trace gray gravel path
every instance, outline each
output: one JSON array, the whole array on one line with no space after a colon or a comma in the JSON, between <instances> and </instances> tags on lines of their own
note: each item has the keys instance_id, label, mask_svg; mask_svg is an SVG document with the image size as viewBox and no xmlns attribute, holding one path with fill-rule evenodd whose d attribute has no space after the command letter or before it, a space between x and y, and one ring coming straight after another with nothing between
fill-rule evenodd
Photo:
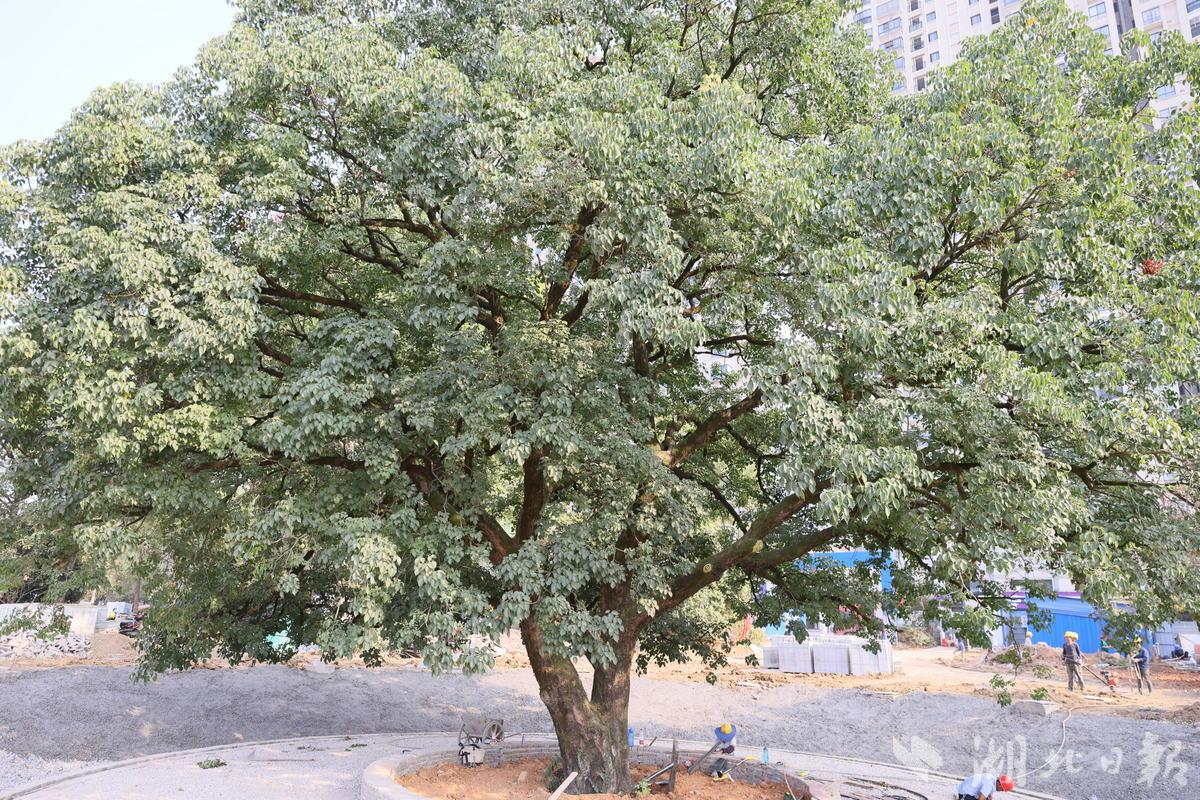
<instances>
[{"instance_id":1,"label":"gray gravel path","mask_svg":"<svg viewBox=\"0 0 1200 800\"><path fill-rule=\"evenodd\" d=\"M0 792L38 780L42 780L69 773L92 766L94 762L60 761L51 761L34 756L16 754L0 750Z\"/></svg>"},{"instance_id":2,"label":"gray gravel path","mask_svg":"<svg viewBox=\"0 0 1200 800\"><path fill-rule=\"evenodd\" d=\"M128 668L87 667L0 672L0 751L60 761L104 761L203 746L295 736L455 729L464 711L502 716L509 731L546 731L550 726L530 674L510 670L476 678L448 675L435 678L420 670L341 670L326 676L283 667L264 666L245 669L201 670L169 675L150 685L132 684ZM916 693L890 699L852 690L833 690L791 685L762 691L639 679L634 684L630 723L654 735L701 738L724 718L739 723L741 747L755 753L761 745L894 762L965 774L993 755L1004 762L1000 768L1016 774L1036 768L1056 751L1062 738L1061 715L1046 719L1024 716L979 697ZM1172 800L1196 797L1200 779L1200 727L1078 713L1069 721L1066 747L1051 768L1024 778L1022 785L1075 800L1141 798Z\"/></svg>"}]
</instances>

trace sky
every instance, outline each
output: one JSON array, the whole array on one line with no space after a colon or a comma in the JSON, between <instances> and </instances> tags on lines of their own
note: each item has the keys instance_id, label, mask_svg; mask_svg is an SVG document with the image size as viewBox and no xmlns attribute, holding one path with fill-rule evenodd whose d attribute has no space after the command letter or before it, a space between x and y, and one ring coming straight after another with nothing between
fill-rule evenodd
<instances>
[{"instance_id":1,"label":"sky","mask_svg":"<svg viewBox=\"0 0 1200 800\"><path fill-rule=\"evenodd\" d=\"M122 81L160 82L170 78L178 67L190 62L203 43L227 30L235 13L225 0L0 0L0 114L0 146L22 138L44 138L55 132L96 87Z\"/></svg>"}]
</instances>

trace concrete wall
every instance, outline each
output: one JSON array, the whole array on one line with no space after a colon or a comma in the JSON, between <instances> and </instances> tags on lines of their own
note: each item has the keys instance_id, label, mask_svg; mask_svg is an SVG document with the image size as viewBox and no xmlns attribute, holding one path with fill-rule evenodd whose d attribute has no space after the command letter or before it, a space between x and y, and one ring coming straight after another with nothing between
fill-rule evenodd
<instances>
[{"instance_id":1,"label":"concrete wall","mask_svg":"<svg viewBox=\"0 0 1200 800\"><path fill-rule=\"evenodd\" d=\"M96 631L98 617L103 607L90 604L65 604L60 607L70 620L70 633L78 635L91 635ZM44 618L48 620L54 607L46 604L0 604L0 620L4 620L11 616L18 611L33 609L40 610L43 614Z\"/></svg>"}]
</instances>

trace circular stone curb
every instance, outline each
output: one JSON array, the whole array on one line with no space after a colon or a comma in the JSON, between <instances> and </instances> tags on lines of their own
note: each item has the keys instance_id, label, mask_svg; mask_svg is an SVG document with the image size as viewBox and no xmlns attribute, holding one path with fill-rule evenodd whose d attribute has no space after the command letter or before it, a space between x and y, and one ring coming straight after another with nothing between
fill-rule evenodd
<instances>
[{"instance_id":1,"label":"circular stone curb","mask_svg":"<svg viewBox=\"0 0 1200 800\"><path fill-rule=\"evenodd\" d=\"M765 766L756 761L744 763L738 773L752 783L768 779L782 782L784 774L797 790L802 783L817 798L842 796L836 792L838 781L828 782L812 775L797 765L811 760L830 761L849 768L863 767L865 772L884 770L905 774L916 780L944 784L948 793L962 779L945 773L920 771L893 764L863 759L783 750L775 752L784 759ZM434 765L458 763L458 748L424 747L399 752L372 762L362 771L358 800L428 800L397 783L396 778ZM510 739L489 747L485 764L492 766L507 760L558 755L557 739L547 734L519 734L521 740ZM670 741L664 741L648 747L637 747L631 755L631 763L665 765L670 757ZM700 757L708 750L704 743L680 740L680 755L692 759ZM1018 788L1011 796L1028 800L1064 800L1059 797ZM919 797L924 796L914 790L905 790Z\"/></svg>"},{"instance_id":2,"label":"circular stone curb","mask_svg":"<svg viewBox=\"0 0 1200 800\"><path fill-rule=\"evenodd\" d=\"M363 771L360 783L359 800L426 800L421 796L396 783L396 778L436 765L458 762L458 752L456 748L447 750L426 750L389 756L371 763ZM545 734L524 734L488 747L485 756L485 768L520 759L557 756L560 752L555 737ZM784 782L784 776L803 798L811 788L798 769L781 763L764 765L755 760L747 760L740 765L737 778L751 784L769 781ZM630 754L630 763L657 767L666 766L670 759L671 751L665 740L661 746L636 746ZM708 747L680 747L679 756L693 760L707 754Z\"/></svg>"}]
</instances>

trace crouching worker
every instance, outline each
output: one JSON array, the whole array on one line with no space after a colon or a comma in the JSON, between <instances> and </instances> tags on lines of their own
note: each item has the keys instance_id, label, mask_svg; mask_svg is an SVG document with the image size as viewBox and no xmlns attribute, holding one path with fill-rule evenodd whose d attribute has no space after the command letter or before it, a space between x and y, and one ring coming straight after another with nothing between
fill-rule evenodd
<instances>
[{"instance_id":1,"label":"crouching worker","mask_svg":"<svg viewBox=\"0 0 1200 800\"><path fill-rule=\"evenodd\" d=\"M1006 775L997 776L990 774L975 774L964 779L957 788L956 800L992 800L997 791L1011 791L1015 789L1015 782Z\"/></svg>"},{"instance_id":2,"label":"crouching worker","mask_svg":"<svg viewBox=\"0 0 1200 800\"><path fill-rule=\"evenodd\" d=\"M718 752L727 755L734 753L736 746L737 726L728 722L726 722L714 729Z\"/></svg>"},{"instance_id":3,"label":"crouching worker","mask_svg":"<svg viewBox=\"0 0 1200 800\"><path fill-rule=\"evenodd\" d=\"M713 750L725 756L733 754L736 747L737 726L731 723L725 722L714 729L715 741ZM714 762L711 774L714 779L723 779L731 770L729 761L722 757Z\"/></svg>"}]
</instances>

